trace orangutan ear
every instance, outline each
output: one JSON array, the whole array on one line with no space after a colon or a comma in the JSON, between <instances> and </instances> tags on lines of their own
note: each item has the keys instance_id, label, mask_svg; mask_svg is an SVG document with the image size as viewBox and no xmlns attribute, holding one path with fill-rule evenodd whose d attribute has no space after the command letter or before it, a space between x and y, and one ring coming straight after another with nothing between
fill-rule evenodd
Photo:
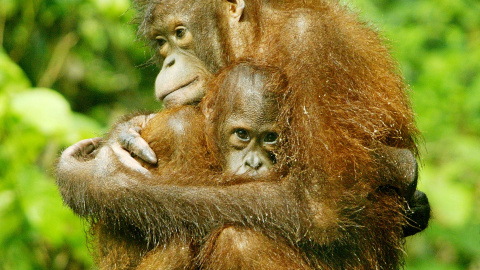
<instances>
[{"instance_id":1,"label":"orangutan ear","mask_svg":"<svg viewBox=\"0 0 480 270\"><path fill-rule=\"evenodd\" d=\"M245 2L242 0L227 0L229 14L231 18L232 19L238 21L241 19L245 6Z\"/></svg>"}]
</instances>

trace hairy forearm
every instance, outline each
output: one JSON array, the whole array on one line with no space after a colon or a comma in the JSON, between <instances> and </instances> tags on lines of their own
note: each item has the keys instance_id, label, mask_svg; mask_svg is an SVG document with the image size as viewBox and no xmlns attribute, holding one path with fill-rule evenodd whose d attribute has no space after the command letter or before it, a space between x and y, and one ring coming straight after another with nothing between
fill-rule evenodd
<instances>
[{"instance_id":1,"label":"hairy forearm","mask_svg":"<svg viewBox=\"0 0 480 270\"><path fill-rule=\"evenodd\" d=\"M83 217L101 220L119 229L128 224L136 227L152 242L157 242L183 230L200 235L204 235L220 225L231 224L259 228L269 228L291 239L302 233L299 224L305 224L300 200L287 182L278 181L264 182L255 182L226 186L180 186L161 184L150 184L173 182L161 176L149 176L112 165L100 167L97 161L111 154L109 148L105 147L100 149L94 159L82 161L65 154L61 157L56 170L58 187L65 203L77 214ZM200 180L196 176L184 176L191 177L191 184Z\"/></svg>"},{"instance_id":2,"label":"hairy forearm","mask_svg":"<svg viewBox=\"0 0 480 270\"><path fill-rule=\"evenodd\" d=\"M125 222L135 226L145 233L151 241L156 242L160 239L168 238L173 234L188 228L188 232L197 235L204 235L211 232L214 228L228 224L259 228L270 228L290 238L296 237L295 234L299 233L302 216L301 207L296 203L295 194L285 191L281 185L270 183L253 183L222 187L218 186L202 187L160 185L156 186L150 186L139 183L136 185L123 188L110 199L108 203L97 202L102 209L97 209L95 214L99 214L99 218L106 220L110 223L120 222L119 227Z\"/></svg>"}]
</instances>

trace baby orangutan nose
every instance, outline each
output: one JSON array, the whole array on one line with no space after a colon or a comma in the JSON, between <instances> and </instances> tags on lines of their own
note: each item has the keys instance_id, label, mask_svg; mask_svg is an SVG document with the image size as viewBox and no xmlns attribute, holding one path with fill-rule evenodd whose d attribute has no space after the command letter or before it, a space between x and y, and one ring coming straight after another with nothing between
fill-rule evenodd
<instances>
[{"instance_id":1,"label":"baby orangutan nose","mask_svg":"<svg viewBox=\"0 0 480 270\"><path fill-rule=\"evenodd\" d=\"M262 156L263 153L259 153L258 151L252 151L247 153L244 159L243 165L235 172L236 175L257 176L261 175L267 172L268 172L269 169L273 164L274 163L268 160L268 161L261 160L267 158Z\"/></svg>"},{"instance_id":2,"label":"baby orangutan nose","mask_svg":"<svg viewBox=\"0 0 480 270\"><path fill-rule=\"evenodd\" d=\"M256 153L249 153L246 158L245 161L245 166L249 167L256 170L259 169L262 165L263 164L261 160Z\"/></svg>"}]
</instances>

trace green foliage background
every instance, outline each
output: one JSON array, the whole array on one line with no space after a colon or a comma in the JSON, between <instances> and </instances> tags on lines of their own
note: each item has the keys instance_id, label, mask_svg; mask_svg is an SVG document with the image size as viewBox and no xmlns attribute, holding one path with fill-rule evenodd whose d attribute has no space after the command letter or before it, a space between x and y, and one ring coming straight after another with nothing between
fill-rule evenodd
<instances>
[{"instance_id":1,"label":"green foliage background","mask_svg":"<svg viewBox=\"0 0 480 270\"><path fill-rule=\"evenodd\" d=\"M61 150L81 139L102 135L120 115L136 110L160 108L153 95L153 85L157 67L147 64L152 52L135 38L135 26L129 23L135 13L129 0L0 0L0 269L90 269L94 267L86 245L84 223L63 205L52 176L54 162ZM419 126L424 135L419 188L428 194L433 210L434 219L426 232L408 238L406 269L480 269L480 3L476 0L402 0L351 0L345 2L354 10L359 10L360 17L384 33L411 87L411 95Z\"/></svg>"}]
</instances>

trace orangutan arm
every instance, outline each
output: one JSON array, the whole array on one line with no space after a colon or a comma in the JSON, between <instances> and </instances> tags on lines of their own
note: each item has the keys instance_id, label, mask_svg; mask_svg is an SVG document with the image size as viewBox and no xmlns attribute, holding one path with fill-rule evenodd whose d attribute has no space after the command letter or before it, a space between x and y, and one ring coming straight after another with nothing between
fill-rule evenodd
<instances>
[{"instance_id":1,"label":"orangutan arm","mask_svg":"<svg viewBox=\"0 0 480 270\"><path fill-rule=\"evenodd\" d=\"M299 224L308 224L307 220L300 222L303 216L297 195L290 186L279 181L265 182L257 182L228 186L191 186L149 185L137 180L154 177L134 170L124 168L118 160L112 161L106 166L103 160L113 158L113 150L107 147L102 147L93 152L85 152L84 149L94 149L97 141L86 140L67 148L63 153L57 165L57 184L64 201L74 212L83 217L100 219L119 228L124 228L126 224L137 227L146 237L155 242L166 238L184 228L201 235L209 232L214 228L222 224L238 224L252 227L269 228L291 239L301 233ZM86 159L81 154L91 154L96 154L94 158ZM195 176L184 176L192 178L195 183ZM161 178L151 180L162 182Z\"/></svg>"}]
</instances>

